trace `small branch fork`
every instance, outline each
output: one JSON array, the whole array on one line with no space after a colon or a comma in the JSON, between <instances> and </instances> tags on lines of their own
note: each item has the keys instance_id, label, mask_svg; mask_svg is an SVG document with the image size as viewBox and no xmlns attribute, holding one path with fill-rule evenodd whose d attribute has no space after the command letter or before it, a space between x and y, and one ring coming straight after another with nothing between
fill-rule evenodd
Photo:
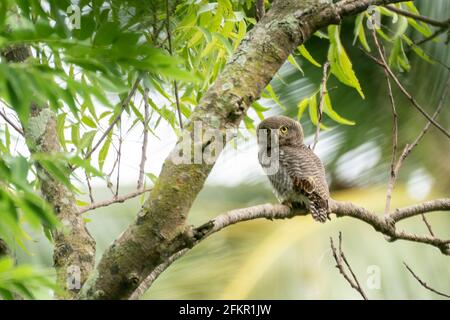
<instances>
[{"instance_id":1,"label":"small branch fork","mask_svg":"<svg viewBox=\"0 0 450 320\"><path fill-rule=\"evenodd\" d=\"M394 81L400 90L407 98L411 103L425 118L439 130L448 138L450 138L450 133L438 123L425 111L423 107L419 105L415 98L409 93L392 71L389 66L385 59L384 55L381 52L379 59L367 53L366 53L372 60L383 68ZM372 34L376 45L379 50L382 49L374 30L372 30Z\"/></svg>"},{"instance_id":2,"label":"small branch fork","mask_svg":"<svg viewBox=\"0 0 450 320\"><path fill-rule=\"evenodd\" d=\"M336 266L344 278L350 285L353 288L362 296L364 300L369 300L366 294L362 288L345 255L342 249L342 234L343 233L339 232L339 245L337 250L332 237L330 237L330 245L334 259L336 263ZM348 270L347 273L346 269Z\"/></svg>"},{"instance_id":3,"label":"small branch fork","mask_svg":"<svg viewBox=\"0 0 450 320\"><path fill-rule=\"evenodd\" d=\"M126 98L121 102L121 109L117 115L106 130L105 131L101 137L89 152L85 155L84 159L86 160L89 159L96 150L114 127L120 120L123 112L130 102L132 98L137 90L139 86L140 81L142 80L143 74L139 74L132 87Z\"/></svg>"},{"instance_id":4,"label":"small branch fork","mask_svg":"<svg viewBox=\"0 0 450 320\"><path fill-rule=\"evenodd\" d=\"M393 142L392 159L390 169L389 181L387 189L385 212L386 216L389 213L392 194L400 169L404 161L414 148L419 144L421 140L428 131L431 124L431 120L427 122L422 130L415 140L411 144L407 144L396 163L396 153L398 141L398 125L396 108L390 81L390 74L392 74L387 64L385 57L384 49L378 40L376 33L373 29L372 31L374 41L377 48L380 59L386 78L393 117L393 129L392 138ZM442 94L437 108L432 116L432 120L436 119L443 107L448 94L448 92L450 85L450 76L449 76ZM431 226L424 215L422 215L422 219L430 233L434 238L434 234Z\"/></svg>"}]
</instances>

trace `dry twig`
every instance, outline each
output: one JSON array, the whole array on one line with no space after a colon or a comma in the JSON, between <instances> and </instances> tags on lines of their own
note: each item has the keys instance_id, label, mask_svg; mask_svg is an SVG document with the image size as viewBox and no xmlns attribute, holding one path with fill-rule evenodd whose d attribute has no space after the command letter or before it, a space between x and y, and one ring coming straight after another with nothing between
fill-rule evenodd
<instances>
[{"instance_id":1,"label":"dry twig","mask_svg":"<svg viewBox=\"0 0 450 320\"><path fill-rule=\"evenodd\" d=\"M342 249L342 234L343 233L339 232L339 245L337 250L334 244L332 236L330 239L330 245L336 265L336 266L342 275L349 284L353 288L362 296L364 300L368 300L367 296L361 286L346 257ZM350 274L349 276L346 271L346 267Z\"/></svg>"}]
</instances>

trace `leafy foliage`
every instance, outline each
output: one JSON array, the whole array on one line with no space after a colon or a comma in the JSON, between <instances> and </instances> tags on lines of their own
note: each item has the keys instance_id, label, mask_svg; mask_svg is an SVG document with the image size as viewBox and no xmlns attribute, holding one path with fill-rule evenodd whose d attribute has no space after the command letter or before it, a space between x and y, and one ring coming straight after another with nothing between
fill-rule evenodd
<instances>
[{"instance_id":1,"label":"leafy foliage","mask_svg":"<svg viewBox=\"0 0 450 320\"><path fill-rule=\"evenodd\" d=\"M17 117L19 129L26 126L30 118L30 107L32 103L49 106L55 116L57 136L63 151L57 154L35 153L31 155L14 148L13 144L26 142L20 134L13 133L10 125L0 126L0 237L13 247L16 243L26 250L25 240L29 238L23 224L29 225L36 230L43 226L48 230L59 225L50 207L37 192L39 184L36 174L37 163L80 197L80 192L73 184L82 175L104 177L109 188L111 172L120 167L106 168L107 158L118 158L123 131L128 132L138 125L154 136L159 125L164 121L179 135L180 127L177 112L179 107L182 119L188 119L207 89L215 80L236 48L256 22L254 15L254 0L185 1L93 0L2 0L0 4L0 50L3 54L0 59L0 104ZM363 120L356 108L349 110L341 96L351 91L360 100L370 93L371 83L359 69L361 60L348 43L341 26L329 26L327 30L317 31L314 41L319 41L325 52L309 44L300 46L288 59L293 78L311 80L313 72L320 73L325 62L329 61L332 75L327 83L314 82L311 90L288 100L282 89L286 82L279 75L265 89L262 97L273 102L273 108L286 113L294 114L305 123L317 126L321 92L325 92L322 104L325 117L320 125L322 129L343 125L353 125ZM407 72L411 70L411 51L420 59L432 64L435 60L413 41L416 34L428 38L434 31L424 22L401 16L383 7L375 8L382 18L382 26L376 31L386 46L390 65L395 71ZM30 298L23 283L44 283L39 276L11 265L10 259L0 260L0 289L5 298L11 297L11 292L20 292ZM374 48L366 22L370 18L367 12L356 17L352 26L354 46L359 45L368 53ZM246 130L252 133L255 127L254 120L264 119L264 114L272 106L259 101L253 103L251 112L243 119ZM6 57L9 51L19 45L26 45L31 48L31 56L26 63L8 63ZM394 5L417 15L419 11L411 2ZM133 120L130 128L123 128L117 117L128 117ZM157 178L151 173L146 173L147 182L154 183ZM149 119L145 119L143 104L150 108ZM147 101L142 102L145 89L151 90ZM133 95L131 89L136 83L137 87ZM310 120L302 118L306 111ZM357 142L348 139L351 146Z\"/></svg>"}]
</instances>

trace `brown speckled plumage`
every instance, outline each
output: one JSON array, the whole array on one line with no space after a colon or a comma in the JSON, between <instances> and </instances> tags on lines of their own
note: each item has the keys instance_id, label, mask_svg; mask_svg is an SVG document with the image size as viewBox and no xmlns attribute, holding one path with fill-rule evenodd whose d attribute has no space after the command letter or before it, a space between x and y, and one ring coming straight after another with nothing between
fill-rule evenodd
<instances>
[{"instance_id":1,"label":"brown speckled plumage","mask_svg":"<svg viewBox=\"0 0 450 320\"><path fill-rule=\"evenodd\" d=\"M284 116L274 116L266 119L259 124L258 131L265 129L269 132L274 132L278 141L279 151L279 169L275 172L271 172L267 174L276 195L280 202L293 206L306 206L311 212L314 219L321 222L325 222L328 217L328 207L329 191L325 176L325 170L321 161L308 146L303 143L303 132L300 123ZM258 135L259 151L259 159L263 169L267 169L267 164L264 164L262 160L264 155L271 154L276 149L260 140Z\"/></svg>"}]
</instances>

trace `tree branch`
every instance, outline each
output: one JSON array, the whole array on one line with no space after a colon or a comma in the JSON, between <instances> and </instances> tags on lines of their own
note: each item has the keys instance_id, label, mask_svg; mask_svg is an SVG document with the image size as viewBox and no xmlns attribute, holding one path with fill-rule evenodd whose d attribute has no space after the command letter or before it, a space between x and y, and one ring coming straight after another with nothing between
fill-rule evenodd
<instances>
[{"instance_id":1,"label":"tree branch","mask_svg":"<svg viewBox=\"0 0 450 320\"><path fill-rule=\"evenodd\" d=\"M279 219L289 219L294 217L310 214L305 208L297 208L293 211L290 207L280 204L263 204L250 207L232 210L220 215L213 219L195 228L187 230L184 237L178 237L175 242L171 244L172 252L166 252L168 257L155 268L132 295L133 299L138 299L142 294L146 292L161 273L165 270L174 262L188 252L192 248L211 235L218 232L227 227L241 222L258 219L266 219L270 220ZM362 221L370 225L377 231L389 237L389 241L393 241L399 239L428 244L439 248L443 254L450 255L450 240L444 240L433 237L425 236L419 236L396 230L395 223L406 218L425 213L436 211L450 211L450 198L446 198L429 201L408 207L397 209L395 213L384 217L371 212L365 208L361 207L349 202L341 202L330 199L329 205L330 211L338 217L351 217Z\"/></svg>"},{"instance_id":2,"label":"tree branch","mask_svg":"<svg viewBox=\"0 0 450 320\"><path fill-rule=\"evenodd\" d=\"M141 159L139 169L139 176L137 184L137 189L140 190L143 188L144 184L145 165L148 141L148 130L147 128L149 120L149 108L148 99L149 89L145 86L143 100L144 98L144 108L143 139L141 155Z\"/></svg>"},{"instance_id":3,"label":"tree branch","mask_svg":"<svg viewBox=\"0 0 450 320\"><path fill-rule=\"evenodd\" d=\"M342 234L343 233L339 232L339 249L338 251L334 245L333 237L330 237L330 245L336 265L336 266L344 278L350 285L354 289L362 296L364 300L368 300L367 296L361 286L346 257L342 249ZM352 276L350 278L345 269L345 265Z\"/></svg>"},{"instance_id":4,"label":"tree branch","mask_svg":"<svg viewBox=\"0 0 450 320\"><path fill-rule=\"evenodd\" d=\"M315 150L315 148L318 142L319 138L321 121L322 119L323 110L324 98L325 94L327 94L326 84L328 79L329 74L328 71L329 65L330 65L328 61L326 61L323 67L323 74L320 93L320 99L318 111L318 118L315 136L313 145L312 150Z\"/></svg>"},{"instance_id":5,"label":"tree branch","mask_svg":"<svg viewBox=\"0 0 450 320\"><path fill-rule=\"evenodd\" d=\"M450 133L438 123L421 107L415 99L403 86L400 81L395 75L390 68L385 58L376 34L375 30L372 30L372 34L375 43L380 53L380 59L372 58L376 63L383 67L388 74L394 81L401 91L408 99L417 110L432 124L449 138L450 138Z\"/></svg>"},{"instance_id":6,"label":"tree branch","mask_svg":"<svg viewBox=\"0 0 450 320\"><path fill-rule=\"evenodd\" d=\"M123 112L130 102L136 91L143 76L143 74L139 74L132 87L126 98L121 102L121 109L120 111L105 131L101 137L88 153L85 155L84 160L89 159L102 142L108 135L109 133L113 128L120 120Z\"/></svg>"},{"instance_id":7,"label":"tree branch","mask_svg":"<svg viewBox=\"0 0 450 320\"><path fill-rule=\"evenodd\" d=\"M166 27L167 37L169 48L169 53L172 57L173 53L172 42L172 37L170 27L170 17L169 2L170 1L166 0ZM178 89L178 84L176 80L173 81L175 99L180 128L183 129L182 115L181 112L179 96Z\"/></svg>"},{"instance_id":8,"label":"tree branch","mask_svg":"<svg viewBox=\"0 0 450 320\"><path fill-rule=\"evenodd\" d=\"M87 230L83 217L79 215L74 194L59 180L46 171L40 164L36 163L37 176L41 183L41 191L44 197L53 208L57 216L65 227L61 230L53 231L54 245L53 261L57 272L57 281L62 288L66 288L70 297L74 297L81 287L68 287L68 278L73 270L79 274L81 286L94 268L95 260L95 242ZM23 124L26 143L31 154L43 152L50 155L61 152L61 146L57 135L55 115L48 106L39 106L33 103L30 108L30 116L27 124ZM25 62L31 55L30 49L26 46L21 45L9 49L5 55L8 62ZM38 131L34 128L44 128Z\"/></svg>"},{"instance_id":9,"label":"tree branch","mask_svg":"<svg viewBox=\"0 0 450 320\"><path fill-rule=\"evenodd\" d=\"M415 19L437 27L444 28L450 28L450 18L445 21L441 21L417 14L392 6L388 5L384 6L389 10L396 13L406 17Z\"/></svg>"},{"instance_id":10,"label":"tree branch","mask_svg":"<svg viewBox=\"0 0 450 320\"><path fill-rule=\"evenodd\" d=\"M24 136L24 133L22 129L18 126L11 120L10 120L6 114L5 110L3 109L4 110L0 110L0 116L14 129L22 136Z\"/></svg>"},{"instance_id":11,"label":"tree branch","mask_svg":"<svg viewBox=\"0 0 450 320\"><path fill-rule=\"evenodd\" d=\"M79 214L82 214L88 211L90 211L101 207L105 207L114 204L118 203L122 203L128 200L136 197L143 194L144 193L149 192L152 190L150 189L142 189L125 195L117 196L116 196L111 199L90 204L90 205L82 207L79 210Z\"/></svg>"},{"instance_id":12,"label":"tree branch","mask_svg":"<svg viewBox=\"0 0 450 320\"><path fill-rule=\"evenodd\" d=\"M226 140L226 130L238 127L250 106L258 97L294 49L305 42L320 28L340 22L343 17L356 14L365 10L370 5L382 5L399 2L399 0L344 0L335 4L318 1L276 0L262 20L255 25L247 34L212 86L207 90L192 114L188 125L184 127L184 134L192 136L196 122L202 123L202 130L219 129ZM167 246L188 229L186 222L190 208L201 189L213 166L213 163L191 164L177 164L172 161L173 155L180 152L177 146L164 163L161 173L147 200L138 214L136 221L129 226L101 258L96 270L80 294L80 299L128 299L143 280L171 254L167 252ZM210 145L212 138L201 140L202 145ZM177 199L176 206L173 199Z\"/></svg>"},{"instance_id":13,"label":"tree branch","mask_svg":"<svg viewBox=\"0 0 450 320\"><path fill-rule=\"evenodd\" d=\"M403 262L406 268L419 283L428 290L444 297L450 298L450 295L441 292L431 287L424 281L416 275L410 267L404 262Z\"/></svg>"}]
</instances>

